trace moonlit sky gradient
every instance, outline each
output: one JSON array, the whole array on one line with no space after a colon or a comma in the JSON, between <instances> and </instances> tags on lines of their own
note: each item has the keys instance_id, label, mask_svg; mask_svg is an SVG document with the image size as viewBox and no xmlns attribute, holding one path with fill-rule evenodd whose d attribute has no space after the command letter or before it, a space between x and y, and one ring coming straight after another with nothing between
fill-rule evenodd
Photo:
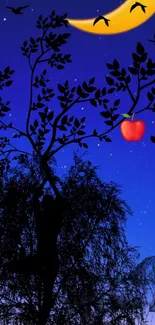
<instances>
[{"instance_id":1,"label":"moonlit sky gradient","mask_svg":"<svg viewBox=\"0 0 155 325\"><path fill-rule=\"evenodd\" d=\"M122 185L122 196L132 208L134 215L128 218L127 227L127 237L130 244L140 246L141 259L151 255L155 255L155 146L150 140L150 135L155 135L155 113L147 111L138 116L146 122L146 132L141 142L135 143L128 143L122 137L118 127L110 134L113 143L104 143L100 144L95 138L88 141L89 149L85 158L91 160L93 164L100 166L99 175L104 182L113 181ZM34 37L39 36L39 31L35 27L36 20L40 14L47 16L53 9L59 14L63 14L67 12L70 18L89 18L94 17L100 14L105 14L119 6L122 1L114 0L107 1L99 0L92 1L84 0L39 0L21 1L9 0L0 2L0 38L1 42L0 61L0 68L2 71L5 66L10 65L11 69L15 69L15 73L13 77L13 85L5 90L2 95L3 98L11 101L12 110L6 121L12 121L17 127L25 129L25 121L29 100L29 84L30 72L27 60L21 53L20 47L25 39L29 39L30 35ZM127 68L132 62L131 52L135 51L137 41L141 42L146 48L149 53L149 57L155 60L155 46L147 40L152 39L155 32L155 15L147 22L138 28L126 33L110 36L102 36L85 33L71 27L70 26L67 32L71 32L71 36L68 41L68 44L64 46L63 52L72 54L72 63L68 64L64 70L48 69L52 87L57 87L57 83L63 83L67 78L72 86L82 82L95 76L97 87L106 87L105 76L109 73L105 63L111 63L115 57L121 64L121 66ZM89 133L95 128L101 133L108 127L104 125L102 117L99 115L100 109L85 104L79 105L74 108L74 114L79 117L86 116L86 127ZM72 163L73 151L77 148L75 144L67 147L56 155L58 165L57 171L60 176L69 168ZM119 110L122 114L127 112L131 104L131 101L127 93L120 93L116 96L115 92L109 98L113 101L117 98L121 99ZM12 12L5 8L5 5L17 6L31 4L31 7L24 10L24 15L18 16L13 15ZM19 143L19 147L26 150L32 150L26 141L20 142L14 138L14 144ZM138 108L143 108L147 101L145 92L143 94L142 99ZM58 102L54 99L49 105L50 110L51 108L59 109ZM133 79L132 86L133 93L136 93L136 79Z\"/></svg>"}]
</instances>

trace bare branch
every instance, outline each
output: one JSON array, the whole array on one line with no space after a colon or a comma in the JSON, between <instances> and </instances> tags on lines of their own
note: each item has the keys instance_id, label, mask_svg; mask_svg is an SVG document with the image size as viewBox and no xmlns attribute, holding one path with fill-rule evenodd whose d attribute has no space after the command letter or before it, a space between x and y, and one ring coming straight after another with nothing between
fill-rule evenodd
<instances>
[{"instance_id":1,"label":"bare branch","mask_svg":"<svg viewBox=\"0 0 155 325\"><path fill-rule=\"evenodd\" d=\"M134 113L137 114L138 114L146 110L150 110L154 109L150 107L153 102L152 100L149 104L142 109L141 109Z\"/></svg>"},{"instance_id":2,"label":"bare branch","mask_svg":"<svg viewBox=\"0 0 155 325\"><path fill-rule=\"evenodd\" d=\"M15 127L10 124L11 125L8 124L7 126L1 119L0 122L5 128L9 128L14 130L18 132L23 136L27 137L26 133L25 133L19 129Z\"/></svg>"},{"instance_id":3,"label":"bare branch","mask_svg":"<svg viewBox=\"0 0 155 325\"><path fill-rule=\"evenodd\" d=\"M140 87L140 90L142 90L150 86L151 84L152 86L155 82L155 79L153 79L153 80L147 83Z\"/></svg>"},{"instance_id":4,"label":"bare branch","mask_svg":"<svg viewBox=\"0 0 155 325\"><path fill-rule=\"evenodd\" d=\"M0 151L0 156L1 156L7 153L10 155L12 152L16 152L26 154L31 156L33 155L29 153L22 150L14 149L9 149L5 151L1 150Z\"/></svg>"},{"instance_id":5,"label":"bare branch","mask_svg":"<svg viewBox=\"0 0 155 325\"><path fill-rule=\"evenodd\" d=\"M134 104L135 101L135 98L131 91L131 90L129 86L126 81L125 82L127 89L128 92Z\"/></svg>"}]
</instances>

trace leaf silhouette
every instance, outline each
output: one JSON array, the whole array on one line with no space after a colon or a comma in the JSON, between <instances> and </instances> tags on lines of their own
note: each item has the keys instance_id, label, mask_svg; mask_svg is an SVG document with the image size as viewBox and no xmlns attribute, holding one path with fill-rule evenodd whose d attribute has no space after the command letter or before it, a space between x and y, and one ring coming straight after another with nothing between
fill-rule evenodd
<instances>
[{"instance_id":1,"label":"leaf silhouette","mask_svg":"<svg viewBox=\"0 0 155 325\"><path fill-rule=\"evenodd\" d=\"M120 103L120 99L118 99L114 101L114 106L118 106Z\"/></svg>"},{"instance_id":2,"label":"leaf silhouette","mask_svg":"<svg viewBox=\"0 0 155 325\"><path fill-rule=\"evenodd\" d=\"M150 93L152 92L149 92L148 90L147 95L149 101L153 101L154 100L154 96Z\"/></svg>"},{"instance_id":3,"label":"leaf silhouette","mask_svg":"<svg viewBox=\"0 0 155 325\"><path fill-rule=\"evenodd\" d=\"M60 93L64 93L65 91L65 87L60 84L57 85L59 86L57 86Z\"/></svg>"},{"instance_id":4,"label":"leaf silhouette","mask_svg":"<svg viewBox=\"0 0 155 325\"><path fill-rule=\"evenodd\" d=\"M112 85L114 85L114 80L111 78L107 76L106 75L106 80L107 84L111 86Z\"/></svg>"},{"instance_id":5,"label":"leaf silhouette","mask_svg":"<svg viewBox=\"0 0 155 325\"><path fill-rule=\"evenodd\" d=\"M118 70L120 66L118 61L115 59L114 58L113 65L113 69Z\"/></svg>"},{"instance_id":6,"label":"leaf silhouette","mask_svg":"<svg viewBox=\"0 0 155 325\"><path fill-rule=\"evenodd\" d=\"M137 45L136 49L138 54L141 55L143 55L145 52L145 50L143 46L139 41L137 44Z\"/></svg>"},{"instance_id":7,"label":"leaf silhouette","mask_svg":"<svg viewBox=\"0 0 155 325\"><path fill-rule=\"evenodd\" d=\"M137 69L133 67L128 67L128 70L132 73L130 74L137 75L138 73L138 69Z\"/></svg>"},{"instance_id":8,"label":"leaf silhouette","mask_svg":"<svg viewBox=\"0 0 155 325\"><path fill-rule=\"evenodd\" d=\"M151 136L150 138L153 143L155 143L155 136Z\"/></svg>"},{"instance_id":9,"label":"leaf silhouette","mask_svg":"<svg viewBox=\"0 0 155 325\"><path fill-rule=\"evenodd\" d=\"M100 115L104 117L104 118L108 118L111 117L111 113L107 111L103 111L99 113L101 114Z\"/></svg>"},{"instance_id":10,"label":"leaf silhouette","mask_svg":"<svg viewBox=\"0 0 155 325\"><path fill-rule=\"evenodd\" d=\"M140 62L140 58L139 55L135 54L137 53L132 53L132 55L133 59L137 62Z\"/></svg>"},{"instance_id":11,"label":"leaf silhouette","mask_svg":"<svg viewBox=\"0 0 155 325\"><path fill-rule=\"evenodd\" d=\"M91 99L90 102L91 105L95 107L97 107L97 103L95 99Z\"/></svg>"}]
</instances>

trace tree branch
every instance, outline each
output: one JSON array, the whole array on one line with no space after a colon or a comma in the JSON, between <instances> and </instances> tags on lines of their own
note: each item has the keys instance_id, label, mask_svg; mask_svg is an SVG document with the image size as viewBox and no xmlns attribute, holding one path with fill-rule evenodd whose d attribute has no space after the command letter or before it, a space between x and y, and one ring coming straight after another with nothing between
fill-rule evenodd
<instances>
[{"instance_id":1,"label":"tree branch","mask_svg":"<svg viewBox=\"0 0 155 325\"><path fill-rule=\"evenodd\" d=\"M5 151L1 150L0 151L0 156L7 153L11 154L13 152L17 152L25 154L32 156L33 155L29 153L22 150L14 149L9 149Z\"/></svg>"},{"instance_id":2,"label":"tree branch","mask_svg":"<svg viewBox=\"0 0 155 325\"><path fill-rule=\"evenodd\" d=\"M146 107L142 109L137 111L137 112L134 113L137 114L138 114L144 111L145 110L149 110L147 109L151 110L154 109L149 106L153 103L154 100L150 102Z\"/></svg>"},{"instance_id":3,"label":"tree branch","mask_svg":"<svg viewBox=\"0 0 155 325\"><path fill-rule=\"evenodd\" d=\"M19 129L13 126L6 125L1 119L0 122L4 127L9 128L15 130L21 134L23 136L27 137L26 133L25 133Z\"/></svg>"},{"instance_id":4,"label":"tree branch","mask_svg":"<svg viewBox=\"0 0 155 325\"><path fill-rule=\"evenodd\" d=\"M41 58L48 52L52 50L50 49L52 48L48 49L40 54L36 60L35 60L34 64L31 69L31 73L30 88L30 100L28 112L26 123L26 133L29 140L32 146L35 151L36 152L37 152L35 143L32 138L29 132L29 125L31 116L32 108L33 92L33 80L36 67L40 59ZM41 39L41 41L44 36L44 32L43 35ZM41 156L39 152L38 151L39 156Z\"/></svg>"},{"instance_id":5,"label":"tree branch","mask_svg":"<svg viewBox=\"0 0 155 325\"><path fill-rule=\"evenodd\" d=\"M155 83L155 79L147 83L140 87L140 90L144 89L149 86Z\"/></svg>"},{"instance_id":6,"label":"tree branch","mask_svg":"<svg viewBox=\"0 0 155 325\"><path fill-rule=\"evenodd\" d=\"M47 59L39 60L38 63L48 62L50 58Z\"/></svg>"},{"instance_id":7,"label":"tree branch","mask_svg":"<svg viewBox=\"0 0 155 325\"><path fill-rule=\"evenodd\" d=\"M133 95L129 86L125 80L125 83L129 94L134 104L135 100L135 99Z\"/></svg>"},{"instance_id":8,"label":"tree branch","mask_svg":"<svg viewBox=\"0 0 155 325\"><path fill-rule=\"evenodd\" d=\"M52 136L50 143L43 155L44 158L48 156L51 149L56 139L56 137L57 125L61 117L76 103L78 103L78 101L80 97L79 95L70 105L69 104L65 110L64 110L59 114L57 116L54 121L53 125L53 129Z\"/></svg>"},{"instance_id":9,"label":"tree branch","mask_svg":"<svg viewBox=\"0 0 155 325\"><path fill-rule=\"evenodd\" d=\"M69 144L76 143L78 143L83 140L86 139L93 137L94 137L94 134L90 134L90 135L80 137L77 139L73 139L59 146L57 149L53 150L51 154L50 155L48 151L48 157L51 158L53 156L60 150L64 147ZM95 136L98 137L102 137L106 135L113 130L125 120L125 118L122 118L119 122L115 124L116 125L110 128L106 131L105 132ZM133 104L127 114L131 115L131 114L135 108L139 100L140 95L138 90L138 93Z\"/></svg>"}]
</instances>

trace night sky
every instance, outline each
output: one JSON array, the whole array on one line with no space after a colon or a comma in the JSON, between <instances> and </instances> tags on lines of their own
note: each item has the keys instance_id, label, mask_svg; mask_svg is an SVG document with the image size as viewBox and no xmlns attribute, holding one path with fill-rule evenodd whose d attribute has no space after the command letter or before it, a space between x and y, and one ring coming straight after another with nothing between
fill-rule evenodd
<instances>
[{"instance_id":1,"label":"night sky","mask_svg":"<svg viewBox=\"0 0 155 325\"><path fill-rule=\"evenodd\" d=\"M147 111L137 116L146 122L146 131L142 140L136 143L132 142L126 142L121 136L119 127L114 130L110 135L112 139L112 143L100 142L96 139L92 139L88 141L89 148L84 158L91 160L93 164L100 166L99 175L102 180L108 182L113 181L122 185L122 196L131 207L134 213L131 217L129 216L127 224L127 237L130 244L138 246L141 254L141 259L151 255L155 255L155 242L154 238L155 224L155 145L150 140L150 135L155 135L155 113ZM63 14L67 12L70 18L89 18L94 17L100 14L105 14L119 6L121 2L117 0L105 1L97 0L93 1L83 0L74 1L68 0L30 0L28 4L25 0L21 1L1 1L0 8L0 20L1 24L0 31L1 46L0 57L0 71L6 66L10 64L11 69L15 69L15 73L13 77L14 82L12 86L3 91L2 97L7 100L11 101L12 110L5 122L12 120L14 125L25 130L25 121L29 100L29 84L30 72L27 60L21 53L20 47L25 39L29 39L30 35L34 37L39 36L39 31L35 27L37 18L41 14L46 17L53 9L59 14ZM132 62L131 52L135 51L137 42L141 42L149 53L149 57L155 59L155 46L147 40L152 39L155 32L155 15L147 22L138 28L126 33L110 36L102 36L85 33L71 27L66 31L71 33L68 44L64 46L63 52L72 54L72 63L68 64L64 70L48 69L52 87L57 88L57 83L64 83L67 78L72 86L88 80L92 77L96 77L96 85L99 87L106 87L105 76L109 73L105 63L111 63L115 57L120 63L122 67L127 68ZM81 105L80 104L71 111L79 117L86 116L86 129L90 132L96 127L98 132L103 132L108 127L104 125L103 120L99 113L100 109L85 104ZM60 176L72 165L73 151L77 149L76 145L70 145L56 155L58 165L57 171ZM117 94L112 94L109 98L113 101L117 98L121 99L119 111L122 114L127 112L131 105L131 100L126 92L124 93L120 92ZM13 15L12 12L5 8L5 5L17 6L31 4L31 7L24 10L24 15L18 16ZM27 141L19 142L19 147L26 150L32 150ZM49 105L49 109L59 110L58 101L54 99ZM144 91L139 108L143 108L147 101L146 94ZM132 84L132 91L136 94L136 78L133 78ZM14 139L15 145L18 140ZM79 151L80 154L85 151Z\"/></svg>"}]
</instances>

